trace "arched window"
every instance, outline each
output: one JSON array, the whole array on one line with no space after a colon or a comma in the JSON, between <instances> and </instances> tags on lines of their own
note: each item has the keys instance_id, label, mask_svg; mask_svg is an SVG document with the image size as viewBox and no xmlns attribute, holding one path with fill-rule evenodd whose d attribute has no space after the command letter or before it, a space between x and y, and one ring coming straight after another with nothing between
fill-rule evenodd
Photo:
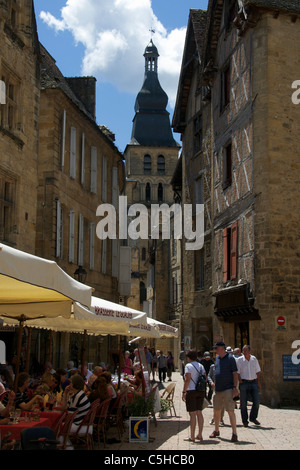
<instances>
[{"instance_id":1,"label":"arched window","mask_svg":"<svg viewBox=\"0 0 300 470\"><path fill-rule=\"evenodd\" d=\"M162 202L163 200L163 187L162 183L159 183L158 188L158 202Z\"/></svg>"},{"instance_id":2,"label":"arched window","mask_svg":"<svg viewBox=\"0 0 300 470\"><path fill-rule=\"evenodd\" d=\"M163 155L159 155L157 161L157 170L158 174L165 174L165 159Z\"/></svg>"},{"instance_id":3,"label":"arched window","mask_svg":"<svg viewBox=\"0 0 300 470\"><path fill-rule=\"evenodd\" d=\"M147 155L144 155L144 174L151 174L151 156L149 154L145 154Z\"/></svg>"},{"instance_id":4,"label":"arched window","mask_svg":"<svg viewBox=\"0 0 300 470\"><path fill-rule=\"evenodd\" d=\"M144 282L140 282L140 302L142 305L143 301L146 301L147 297L147 293L146 289L145 284Z\"/></svg>"},{"instance_id":5,"label":"arched window","mask_svg":"<svg viewBox=\"0 0 300 470\"><path fill-rule=\"evenodd\" d=\"M145 197L146 201L150 201L151 199L151 186L149 182L147 183L146 184L145 193Z\"/></svg>"}]
</instances>

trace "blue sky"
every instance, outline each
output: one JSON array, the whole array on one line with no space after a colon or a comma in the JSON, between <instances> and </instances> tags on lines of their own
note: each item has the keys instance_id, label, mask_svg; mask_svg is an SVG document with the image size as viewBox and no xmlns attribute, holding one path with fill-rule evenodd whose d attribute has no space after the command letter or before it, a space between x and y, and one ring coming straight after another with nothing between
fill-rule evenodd
<instances>
[{"instance_id":1,"label":"blue sky","mask_svg":"<svg viewBox=\"0 0 300 470\"><path fill-rule=\"evenodd\" d=\"M109 127L116 135L116 145L122 153L125 149L126 145L130 141L135 98L143 83L144 71L144 51L151 38L150 28L156 29L152 39L160 54L158 68L159 78L162 86L169 96L169 111L171 120L175 102L186 29L190 8L207 9L208 0L50 0L34 0L39 40L54 58L64 76L74 76L91 75L97 77L96 100L96 123ZM180 136L175 133L175 139L179 142Z\"/></svg>"}]
</instances>

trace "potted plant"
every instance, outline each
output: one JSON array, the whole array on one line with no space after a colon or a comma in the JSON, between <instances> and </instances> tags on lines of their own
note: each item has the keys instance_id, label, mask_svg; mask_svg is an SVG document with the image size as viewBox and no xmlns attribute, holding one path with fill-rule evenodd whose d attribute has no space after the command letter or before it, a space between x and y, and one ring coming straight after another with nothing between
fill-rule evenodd
<instances>
[{"instance_id":1,"label":"potted plant","mask_svg":"<svg viewBox=\"0 0 300 470\"><path fill-rule=\"evenodd\" d=\"M160 414L160 418L167 418L168 414L169 409L170 411L171 406L169 400L162 398L160 400L160 407L161 405Z\"/></svg>"},{"instance_id":2,"label":"potted plant","mask_svg":"<svg viewBox=\"0 0 300 470\"><path fill-rule=\"evenodd\" d=\"M153 413L154 399L150 398L145 399L144 397L137 395L134 398L133 402L128 405L129 423L129 442L149 442L149 417L150 413Z\"/></svg>"}]
</instances>

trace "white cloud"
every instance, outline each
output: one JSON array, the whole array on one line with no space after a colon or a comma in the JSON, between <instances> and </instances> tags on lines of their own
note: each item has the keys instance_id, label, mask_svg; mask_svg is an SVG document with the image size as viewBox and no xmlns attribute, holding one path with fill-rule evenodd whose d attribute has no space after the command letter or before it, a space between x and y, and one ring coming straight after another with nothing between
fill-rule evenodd
<instances>
[{"instance_id":1,"label":"white cloud","mask_svg":"<svg viewBox=\"0 0 300 470\"><path fill-rule=\"evenodd\" d=\"M118 90L137 94L142 84L144 72L144 62L143 53L150 40L150 28L155 30L153 41L159 50L159 78L162 86L168 94L170 106L174 106L176 95L186 29L174 29L169 33L152 11L151 0L90 0L67 0L65 5L61 10L61 18L55 18L50 12L41 12L40 18L58 33L69 30L77 43L82 43L85 49L82 65L82 75L95 75L99 81L112 83Z\"/></svg>"}]
</instances>

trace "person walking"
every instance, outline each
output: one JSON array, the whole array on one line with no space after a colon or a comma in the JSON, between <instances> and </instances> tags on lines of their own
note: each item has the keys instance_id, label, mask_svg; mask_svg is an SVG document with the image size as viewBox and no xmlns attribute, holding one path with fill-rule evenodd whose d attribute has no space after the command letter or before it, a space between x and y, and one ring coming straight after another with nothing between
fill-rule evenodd
<instances>
[{"instance_id":1,"label":"person walking","mask_svg":"<svg viewBox=\"0 0 300 470\"><path fill-rule=\"evenodd\" d=\"M261 370L257 358L250 353L251 349L249 345L245 345L243 348L243 355L236 360L238 371L240 398L240 402L241 416L244 427L248 427L248 420L247 399L250 394L252 401L252 405L250 413L249 420L255 424L260 426L260 423L257 419L260 401L260 391L261 387L260 380L260 374Z\"/></svg>"},{"instance_id":2,"label":"person walking","mask_svg":"<svg viewBox=\"0 0 300 470\"><path fill-rule=\"evenodd\" d=\"M232 430L232 435L231 442L238 442L235 412L235 403L234 398L238 396L237 386L238 382L237 367L235 358L225 350L225 342L219 341L214 346L217 356L215 362L215 393L213 401L214 411L214 421L215 429L209 437L214 438L220 436L219 427L221 416L221 412L223 407L228 413Z\"/></svg>"},{"instance_id":3,"label":"person walking","mask_svg":"<svg viewBox=\"0 0 300 470\"><path fill-rule=\"evenodd\" d=\"M172 381L172 373L174 370L174 359L171 351L168 351L167 356L167 373L168 381Z\"/></svg>"},{"instance_id":4,"label":"person walking","mask_svg":"<svg viewBox=\"0 0 300 470\"><path fill-rule=\"evenodd\" d=\"M211 365L215 364L214 363L213 359L211 357L209 352L207 351L205 352L204 353L203 358L199 361L203 366L205 370L207 378L209 373ZM205 396L210 403L212 398L213 392L210 381L208 379L207 384L208 391L206 388L205 395Z\"/></svg>"},{"instance_id":5,"label":"person walking","mask_svg":"<svg viewBox=\"0 0 300 470\"><path fill-rule=\"evenodd\" d=\"M159 355L157 356L158 370L159 378L159 382L165 381L166 377L167 367L167 355L166 357L163 353L163 351L159 351Z\"/></svg>"},{"instance_id":6,"label":"person walking","mask_svg":"<svg viewBox=\"0 0 300 470\"><path fill-rule=\"evenodd\" d=\"M213 362L210 367L209 372L207 376L207 380L213 392L215 389L215 363ZM225 425L224 420L224 408L222 408L221 413L220 420L220 424ZM214 424L214 418L212 418L209 424Z\"/></svg>"},{"instance_id":7,"label":"person walking","mask_svg":"<svg viewBox=\"0 0 300 470\"><path fill-rule=\"evenodd\" d=\"M200 374L206 375L204 367L197 360L197 354L196 350L191 350L186 353L187 363L185 367L184 385L182 393L182 400L186 402L186 409L190 416L190 437L183 440L193 442L196 440L203 441L202 433L204 421L202 411L205 392L200 392L196 390L196 386ZM198 433L195 437L196 426L198 422Z\"/></svg>"}]
</instances>

